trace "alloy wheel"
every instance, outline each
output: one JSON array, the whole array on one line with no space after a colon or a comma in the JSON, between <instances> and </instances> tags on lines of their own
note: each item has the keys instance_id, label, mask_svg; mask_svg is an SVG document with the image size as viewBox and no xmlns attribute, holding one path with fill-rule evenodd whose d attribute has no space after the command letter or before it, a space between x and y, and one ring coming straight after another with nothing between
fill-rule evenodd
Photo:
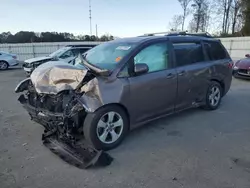
<instances>
[{"instance_id":1,"label":"alloy wheel","mask_svg":"<svg viewBox=\"0 0 250 188\"><path fill-rule=\"evenodd\" d=\"M2 61L0 61L0 70L6 70L8 67L7 63Z\"/></svg>"},{"instance_id":2,"label":"alloy wheel","mask_svg":"<svg viewBox=\"0 0 250 188\"><path fill-rule=\"evenodd\" d=\"M210 91L209 97L209 101L210 105L214 107L217 106L220 101L221 95L221 94L220 90L218 86L213 86Z\"/></svg>"},{"instance_id":3,"label":"alloy wheel","mask_svg":"<svg viewBox=\"0 0 250 188\"><path fill-rule=\"evenodd\" d=\"M98 122L96 131L98 139L103 143L107 144L111 144L115 142L119 139L122 134L124 126L124 122L121 116L121 115L116 112L111 111L103 115Z\"/></svg>"}]
</instances>

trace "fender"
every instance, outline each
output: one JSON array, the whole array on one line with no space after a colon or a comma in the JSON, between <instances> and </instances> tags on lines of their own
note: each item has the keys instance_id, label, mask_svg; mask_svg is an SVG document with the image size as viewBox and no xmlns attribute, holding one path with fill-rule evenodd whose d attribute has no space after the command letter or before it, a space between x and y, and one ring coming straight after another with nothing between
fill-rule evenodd
<instances>
[{"instance_id":1,"label":"fender","mask_svg":"<svg viewBox=\"0 0 250 188\"><path fill-rule=\"evenodd\" d=\"M24 91L29 89L28 88L28 87L31 81L31 79L29 78L27 78L25 79L18 84L15 89L15 93L19 93Z\"/></svg>"}]
</instances>

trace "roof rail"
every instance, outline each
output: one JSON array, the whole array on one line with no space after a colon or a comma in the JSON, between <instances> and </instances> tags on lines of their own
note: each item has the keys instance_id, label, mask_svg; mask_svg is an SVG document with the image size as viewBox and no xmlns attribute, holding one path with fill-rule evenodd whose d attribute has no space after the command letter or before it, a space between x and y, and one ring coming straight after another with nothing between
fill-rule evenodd
<instances>
[{"instance_id":1,"label":"roof rail","mask_svg":"<svg viewBox=\"0 0 250 188\"><path fill-rule=\"evenodd\" d=\"M214 37L207 32L204 32L190 33L186 31L180 31L176 32L164 32L152 33L148 33L141 36L152 36L165 34L163 35L168 36L182 36L180 35L187 36L198 36L203 37L212 38Z\"/></svg>"},{"instance_id":2,"label":"roof rail","mask_svg":"<svg viewBox=\"0 0 250 188\"><path fill-rule=\"evenodd\" d=\"M168 36L178 36L182 35L187 36L198 36L203 37L212 38L214 37L207 32L203 32L191 33L187 32L183 31L185 32L177 32L165 35Z\"/></svg>"}]
</instances>

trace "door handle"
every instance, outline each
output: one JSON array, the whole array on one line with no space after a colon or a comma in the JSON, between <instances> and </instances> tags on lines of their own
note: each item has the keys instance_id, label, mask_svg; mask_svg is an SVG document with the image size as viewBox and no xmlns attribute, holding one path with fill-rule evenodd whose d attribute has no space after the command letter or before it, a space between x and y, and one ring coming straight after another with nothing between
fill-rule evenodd
<instances>
[{"instance_id":1,"label":"door handle","mask_svg":"<svg viewBox=\"0 0 250 188\"><path fill-rule=\"evenodd\" d=\"M166 78L169 79L170 79L174 77L174 74L172 73L168 73L170 74L167 74Z\"/></svg>"},{"instance_id":2,"label":"door handle","mask_svg":"<svg viewBox=\"0 0 250 188\"><path fill-rule=\"evenodd\" d=\"M179 76L183 76L186 72L187 71L183 70L178 73Z\"/></svg>"}]
</instances>

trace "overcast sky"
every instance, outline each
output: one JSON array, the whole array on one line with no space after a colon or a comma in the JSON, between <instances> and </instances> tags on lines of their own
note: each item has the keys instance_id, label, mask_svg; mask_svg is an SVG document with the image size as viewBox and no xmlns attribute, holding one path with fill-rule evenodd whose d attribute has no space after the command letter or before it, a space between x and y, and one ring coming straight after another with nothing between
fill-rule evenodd
<instances>
[{"instance_id":1,"label":"overcast sky","mask_svg":"<svg viewBox=\"0 0 250 188\"><path fill-rule=\"evenodd\" d=\"M90 34L88 0L0 0L0 32L9 31L13 33L23 30L24 31L33 31L37 32L46 31L69 32L76 34ZM175 14L180 14L182 10L177 0L91 0L92 8L92 22L93 34L95 34L95 25L98 24L98 34L110 33L115 36L122 37L133 36L151 32L167 31L169 22Z\"/></svg>"}]
</instances>

